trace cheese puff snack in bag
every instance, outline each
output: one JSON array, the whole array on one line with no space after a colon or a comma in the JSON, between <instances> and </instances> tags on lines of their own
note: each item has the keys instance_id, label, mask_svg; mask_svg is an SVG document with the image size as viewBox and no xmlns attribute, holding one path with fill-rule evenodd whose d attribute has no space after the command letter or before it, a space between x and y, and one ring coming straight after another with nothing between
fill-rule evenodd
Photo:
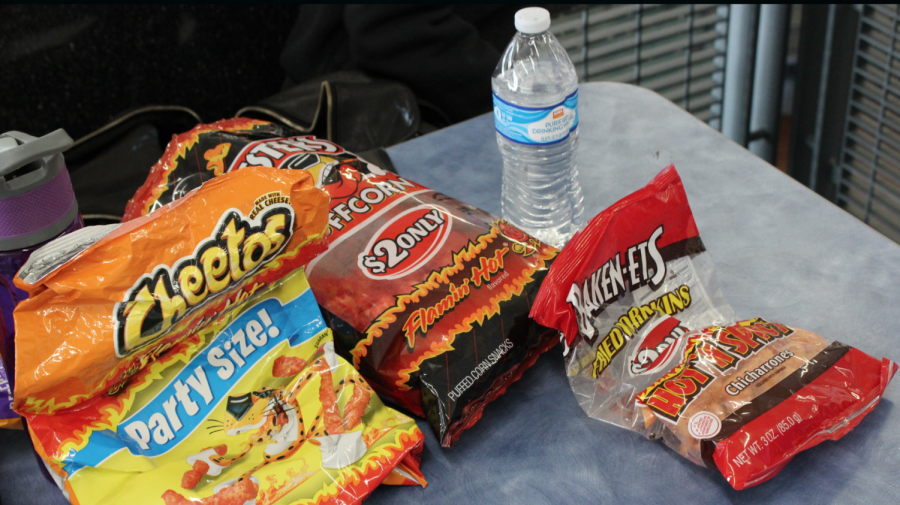
<instances>
[{"instance_id":1,"label":"cheese puff snack in bag","mask_svg":"<svg viewBox=\"0 0 900 505\"><path fill-rule=\"evenodd\" d=\"M355 368L334 353L331 331L326 327L301 267L258 291L192 335L180 341L138 372L115 395L101 396L56 414L25 414L35 447L72 504L238 505L359 503L381 483L413 485L426 484L417 467L423 435L411 419L384 406Z\"/></svg>"},{"instance_id":2,"label":"cheese puff snack in bag","mask_svg":"<svg viewBox=\"0 0 900 505\"><path fill-rule=\"evenodd\" d=\"M680 179L672 165L661 172L650 184L600 213L561 252L540 290L531 314L539 323L561 330L565 344L567 375L580 405L589 416L658 439L693 462L719 470L735 490L757 485L775 476L796 454L825 440L837 440L859 423L876 405L898 367L888 359L878 360L849 346L797 328L759 318L739 322L717 287L715 270L699 234Z\"/></svg>"}]
</instances>

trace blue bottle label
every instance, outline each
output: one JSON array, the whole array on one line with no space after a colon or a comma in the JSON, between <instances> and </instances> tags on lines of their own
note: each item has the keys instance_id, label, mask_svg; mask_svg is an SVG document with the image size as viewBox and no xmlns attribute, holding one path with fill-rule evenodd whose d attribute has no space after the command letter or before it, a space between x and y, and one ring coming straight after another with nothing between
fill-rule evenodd
<instances>
[{"instance_id":1,"label":"blue bottle label","mask_svg":"<svg viewBox=\"0 0 900 505\"><path fill-rule=\"evenodd\" d=\"M548 145L567 139L570 134L578 125L577 103L579 94L577 90L557 104L547 107L538 108L518 106L505 101L493 93L493 99L496 131L511 141L527 145Z\"/></svg>"}]
</instances>

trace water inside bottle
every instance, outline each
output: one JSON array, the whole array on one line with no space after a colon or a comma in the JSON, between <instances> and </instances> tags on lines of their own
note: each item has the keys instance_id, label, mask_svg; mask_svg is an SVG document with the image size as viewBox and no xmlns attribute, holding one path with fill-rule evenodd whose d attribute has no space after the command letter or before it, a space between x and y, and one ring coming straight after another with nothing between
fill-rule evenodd
<instances>
[{"instance_id":1,"label":"water inside bottle","mask_svg":"<svg viewBox=\"0 0 900 505\"><path fill-rule=\"evenodd\" d=\"M561 248L584 223L583 196L579 183L575 154L578 143L577 127L567 138L550 144L534 145L519 143L497 132L497 141L504 161L502 209L503 217L544 242ZM517 34L507 49L492 78L492 88L497 97L514 107L527 110L544 108L559 104L577 90L577 76L568 56L552 34L546 32L535 35Z\"/></svg>"}]
</instances>

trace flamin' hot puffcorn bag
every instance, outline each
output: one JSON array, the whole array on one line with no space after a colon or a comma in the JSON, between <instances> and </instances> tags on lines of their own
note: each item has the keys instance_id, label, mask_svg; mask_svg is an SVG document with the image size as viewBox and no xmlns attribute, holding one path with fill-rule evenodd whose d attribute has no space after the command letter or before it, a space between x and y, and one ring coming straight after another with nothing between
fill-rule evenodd
<instances>
[{"instance_id":1,"label":"flamin' hot puffcorn bag","mask_svg":"<svg viewBox=\"0 0 900 505\"><path fill-rule=\"evenodd\" d=\"M741 489L764 482L778 473L796 454L825 440L836 440L851 430L875 406L898 366L886 359L880 361L851 347L807 331L760 319L738 321L719 291L713 267L698 232L680 179L673 166L667 168L645 187L623 199L594 218L561 252L541 289L530 314L540 323L561 330L566 344L567 376L581 406L591 417L618 425L663 442L695 463L718 469L733 487Z\"/></svg>"},{"instance_id":2,"label":"flamin' hot puffcorn bag","mask_svg":"<svg viewBox=\"0 0 900 505\"><path fill-rule=\"evenodd\" d=\"M322 247L328 196L313 187L309 173L252 168L219 178L176 203L115 229L91 230L53 242L20 271L19 280L33 296L16 310L20 357L19 410L27 420L35 447L73 504L116 503L173 505L200 504L359 503L380 483L424 485L417 459L423 436L412 420L383 406L366 381L338 356L301 267Z\"/></svg>"}]
</instances>

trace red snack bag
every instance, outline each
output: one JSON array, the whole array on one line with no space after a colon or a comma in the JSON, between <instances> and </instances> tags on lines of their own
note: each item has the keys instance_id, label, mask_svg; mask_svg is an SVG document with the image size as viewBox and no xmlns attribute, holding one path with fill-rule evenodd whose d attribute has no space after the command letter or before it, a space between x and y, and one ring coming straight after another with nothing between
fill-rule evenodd
<instances>
[{"instance_id":1,"label":"red snack bag","mask_svg":"<svg viewBox=\"0 0 900 505\"><path fill-rule=\"evenodd\" d=\"M484 406L506 390L542 353L556 342L556 333L532 322L527 315L541 282L558 251L492 215L382 169L328 141L308 136L295 136L271 123L238 118L198 127L174 138L126 210L126 221L175 200L204 181L252 164L278 168L307 170L331 199L329 249L307 267L310 285L334 333L339 349L369 380L377 393L428 419L443 446L450 447L459 434L479 419ZM285 361L278 369L291 366Z\"/></svg>"},{"instance_id":2,"label":"red snack bag","mask_svg":"<svg viewBox=\"0 0 900 505\"><path fill-rule=\"evenodd\" d=\"M636 431L651 439L661 438L670 447L695 463L718 469L735 489L743 489L771 479L798 453L825 440L836 440L851 430L874 408L898 367L888 359L878 360L840 342L826 340L814 333L758 318L739 322L717 288L714 269L701 240L680 179L671 165L646 186L597 215L561 252L538 295L531 313L537 322L562 331L566 344L567 376L582 408L592 417Z\"/></svg>"},{"instance_id":3,"label":"red snack bag","mask_svg":"<svg viewBox=\"0 0 900 505\"><path fill-rule=\"evenodd\" d=\"M417 184L389 173L361 173L342 165L343 181L355 181L356 189L342 197L332 197L330 249L307 267L311 285L339 344L378 391L413 412L428 419L444 447L450 447L462 431L479 420L483 407L506 389L545 350L556 342L555 334L527 319L530 304L556 251L500 219Z\"/></svg>"}]
</instances>

